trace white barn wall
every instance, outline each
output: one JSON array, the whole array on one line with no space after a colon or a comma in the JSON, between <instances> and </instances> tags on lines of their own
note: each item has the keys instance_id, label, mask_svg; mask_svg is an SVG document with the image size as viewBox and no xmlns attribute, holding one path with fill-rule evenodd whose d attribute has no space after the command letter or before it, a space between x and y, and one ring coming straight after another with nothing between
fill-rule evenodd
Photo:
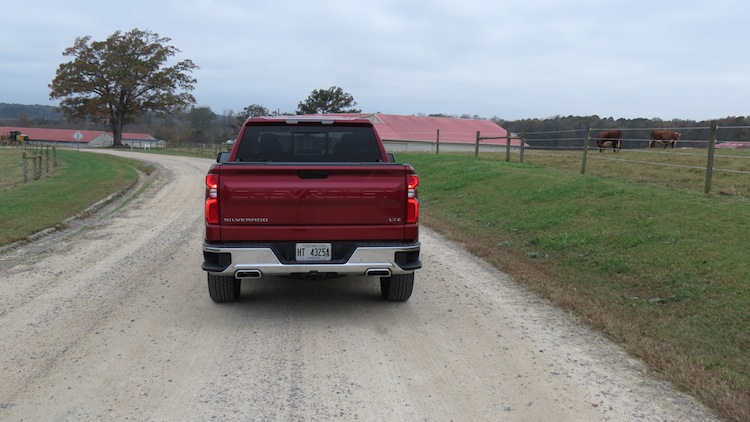
<instances>
[{"instance_id":1,"label":"white barn wall","mask_svg":"<svg viewBox=\"0 0 750 422\"><path fill-rule=\"evenodd\" d=\"M436 143L423 141L410 141L382 140L387 152L436 152ZM441 152L475 152L476 144L460 143L456 143L440 142L439 148ZM505 153L507 148L506 145L488 144L482 144L480 141L479 152L498 152ZM511 146L511 152L520 153L520 148L516 146Z\"/></svg>"},{"instance_id":2,"label":"white barn wall","mask_svg":"<svg viewBox=\"0 0 750 422\"><path fill-rule=\"evenodd\" d=\"M94 147L108 147L113 146L114 138L105 132L100 135L89 141L87 146Z\"/></svg>"}]
</instances>

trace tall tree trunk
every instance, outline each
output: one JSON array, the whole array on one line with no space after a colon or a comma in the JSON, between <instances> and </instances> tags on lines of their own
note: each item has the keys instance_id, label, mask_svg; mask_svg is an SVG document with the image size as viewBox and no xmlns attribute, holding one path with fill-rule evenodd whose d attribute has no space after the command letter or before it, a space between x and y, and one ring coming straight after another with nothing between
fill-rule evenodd
<instances>
[{"instance_id":1,"label":"tall tree trunk","mask_svg":"<svg viewBox=\"0 0 750 422\"><path fill-rule=\"evenodd\" d=\"M122 142L122 138L123 120L122 112L118 111L116 119L112 119L113 141L113 147L115 148L123 146Z\"/></svg>"}]
</instances>

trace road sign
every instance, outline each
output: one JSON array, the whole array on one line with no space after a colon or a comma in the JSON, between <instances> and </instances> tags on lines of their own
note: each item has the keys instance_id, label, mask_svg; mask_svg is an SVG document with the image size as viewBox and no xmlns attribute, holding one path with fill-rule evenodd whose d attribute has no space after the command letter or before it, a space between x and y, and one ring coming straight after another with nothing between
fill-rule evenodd
<instances>
[{"instance_id":1,"label":"road sign","mask_svg":"<svg viewBox=\"0 0 750 422\"><path fill-rule=\"evenodd\" d=\"M80 141L83 137L83 136L80 131L76 131L74 135L73 133L73 137L77 140L75 141Z\"/></svg>"}]
</instances>

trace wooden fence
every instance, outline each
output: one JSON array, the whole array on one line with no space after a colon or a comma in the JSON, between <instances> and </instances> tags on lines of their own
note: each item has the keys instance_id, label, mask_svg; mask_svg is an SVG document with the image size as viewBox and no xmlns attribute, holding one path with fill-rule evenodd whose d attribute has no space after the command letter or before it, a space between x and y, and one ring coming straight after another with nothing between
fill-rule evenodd
<instances>
[{"instance_id":1,"label":"wooden fence","mask_svg":"<svg viewBox=\"0 0 750 422\"><path fill-rule=\"evenodd\" d=\"M26 147L27 152L26 151L22 153L22 163L23 183L28 182L29 159L32 163L31 169L32 171L32 180L38 180L42 178L43 168L45 174L50 173L50 147L46 147L46 149L38 148ZM51 147L52 151L52 161L53 171L57 166L56 147Z\"/></svg>"},{"instance_id":2,"label":"wooden fence","mask_svg":"<svg viewBox=\"0 0 750 422\"><path fill-rule=\"evenodd\" d=\"M219 152L231 150L233 145L229 144L207 144L185 143L177 143L173 145L169 145L164 149L173 151L186 152L189 154L193 154L202 156L207 155L207 156L216 157Z\"/></svg>"},{"instance_id":3,"label":"wooden fence","mask_svg":"<svg viewBox=\"0 0 750 422\"><path fill-rule=\"evenodd\" d=\"M721 131L714 120L709 128L657 128L679 131L689 129L694 136L702 132L706 137L702 139L681 139L676 142L678 146L665 152L659 148L653 150L648 148L649 138L629 138L627 134L647 135L652 128L617 128L595 129L588 127L584 130L577 130L550 132L535 132L523 133L519 138L521 142L519 161L524 163L524 156L543 155L565 156L573 158L577 157L581 160L580 173L586 174L588 159L596 159L648 165L677 167L700 170L705 172L704 192L710 194L714 172L725 172L750 174L750 171L715 167L715 158L750 159L750 156L724 155L716 155L717 135ZM689 165L655 161L629 159L624 157L623 152L636 152L641 155L646 154L663 154L699 157L704 157L704 165ZM630 147L619 150L619 154L612 154L612 147L604 153L599 153L595 141L597 133L619 129L623 134L622 142ZM484 138L477 132L477 144L474 156L478 156L480 140L496 138ZM548 145L552 132L557 136L553 139L563 145L552 146ZM507 144L506 161L510 161L511 153L509 133ZM750 147L750 142L741 143ZM598 152L592 155L591 148ZM745 129L733 127L728 129Z\"/></svg>"}]
</instances>

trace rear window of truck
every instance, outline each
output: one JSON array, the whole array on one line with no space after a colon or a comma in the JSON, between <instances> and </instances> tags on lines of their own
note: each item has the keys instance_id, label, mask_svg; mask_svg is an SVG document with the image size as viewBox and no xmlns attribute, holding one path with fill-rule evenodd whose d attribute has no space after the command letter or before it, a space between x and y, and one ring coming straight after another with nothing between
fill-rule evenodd
<instances>
[{"instance_id":1,"label":"rear window of truck","mask_svg":"<svg viewBox=\"0 0 750 422\"><path fill-rule=\"evenodd\" d=\"M383 161L373 129L365 126L342 126L308 125L301 124L293 125L280 124L278 125L250 125L245 127L236 156L236 161L249 162L374 162Z\"/></svg>"}]
</instances>

